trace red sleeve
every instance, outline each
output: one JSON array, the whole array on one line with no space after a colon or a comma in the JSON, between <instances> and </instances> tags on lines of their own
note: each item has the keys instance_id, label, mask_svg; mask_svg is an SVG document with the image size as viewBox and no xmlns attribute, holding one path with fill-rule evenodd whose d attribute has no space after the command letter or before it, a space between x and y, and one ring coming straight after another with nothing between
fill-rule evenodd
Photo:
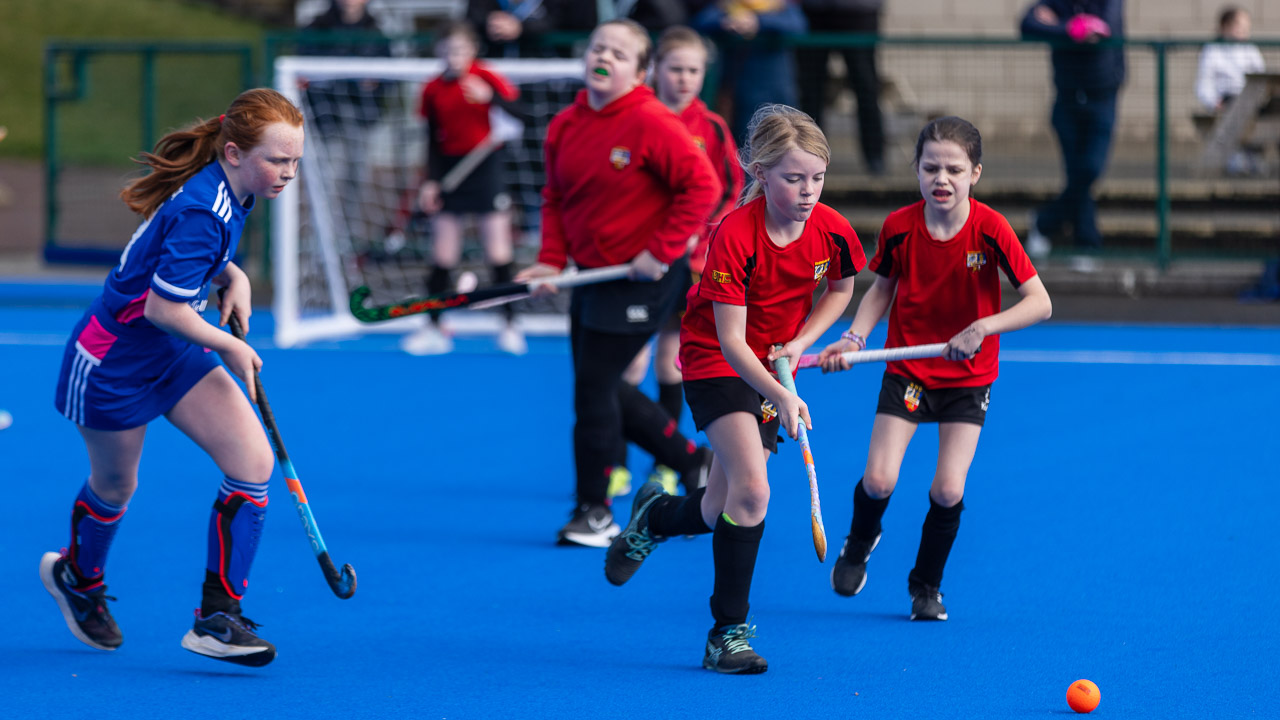
<instances>
[{"instance_id":1,"label":"red sleeve","mask_svg":"<svg viewBox=\"0 0 1280 720\"><path fill-rule=\"evenodd\" d=\"M663 223L648 242L647 248L660 262L669 263L684 255L690 237L698 233L709 217L717 198L720 186L705 152L699 148L679 118L663 108L664 115L653 114L654 126L646 150L645 165L672 191L672 199Z\"/></svg>"},{"instance_id":2,"label":"red sleeve","mask_svg":"<svg viewBox=\"0 0 1280 720\"><path fill-rule=\"evenodd\" d=\"M504 77L486 66L473 67L473 71L487 81L501 98L509 102L514 101L519 97L519 91L517 87L511 83Z\"/></svg>"},{"instance_id":3,"label":"red sleeve","mask_svg":"<svg viewBox=\"0 0 1280 720\"><path fill-rule=\"evenodd\" d=\"M883 224L877 239L876 250L868 266L873 272L884 277L896 277L899 273L899 267L895 257L895 252L901 245L901 237L905 234L905 230L895 221L896 213L890 215Z\"/></svg>"},{"instance_id":4,"label":"red sleeve","mask_svg":"<svg viewBox=\"0 0 1280 720\"><path fill-rule=\"evenodd\" d=\"M1023 246L1009 224L1006 218L993 210L995 231L994 236L999 253L1000 267L1013 286L1017 288L1031 278L1038 274Z\"/></svg>"},{"instance_id":5,"label":"red sleeve","mask_svg":"<svg viewBox=\"0 0 1280 720\"><path fill-rule=\"evenodd\" d=\"M562 193L557 176L555 161L561 128L565 123L562 114L555 117L548 126L546 139L544 143L544 165L546 176L546 182L542 191L543 205L541 210L542 230L542 240L537 262L563 269L567 264L567 241L562 223L561 204Z\"/></svg>"},{"instance_id":6,"label":"red sleeve","mask_svg":"<svg viewBox=\"0 0 1280 720\"><path fill-rule=\"evenodd\" d=\"M732 134L724 120L718 114L708 113L708 120L715 125L723 141L720 145L720 157L711 158L718 172L723 175L725 205L719 212L726 213L735 207L737 200L741 196L745 181L744 171L739 160L739 152Z\"/></svg>"},{"instance_id":7,"label":"red sleeve","mask_svg":"<svg viewBox=\"0 0 1280 720\"><path fill-rule=\"evenodd\" d=\"M827 276L829 280L843 279L854 276L866 266L867 260L860 241L848 220L836 210L832 209L828 233L830 239L836 247L835 257L836 265Z\"/></svg>"},{"instance_id":8,"label":"red sleeve","mask_svg":"<svg viewBox=\"0 0 1280 720\"><path fill-rule=\"evenodd\" d=\"M747 305L748 260L751 253L750 222L740 222L749 211L744 210L728 218L715 229L712 234L706 262L698 287L698 295L708 300L742 306Z\"/></svg>"}]
</instances>

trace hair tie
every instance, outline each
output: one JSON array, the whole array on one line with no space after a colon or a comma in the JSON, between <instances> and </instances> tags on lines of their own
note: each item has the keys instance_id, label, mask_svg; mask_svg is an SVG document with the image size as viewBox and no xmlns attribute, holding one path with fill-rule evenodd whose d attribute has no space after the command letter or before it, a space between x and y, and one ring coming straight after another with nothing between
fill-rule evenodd
<instances>
[{"instance_id":1,"label":"hair tie","mask_svg":"<svg viewBox=\"0 0 1280 720\"><path fill-rule=\"evenodd\" d=\"M221 114L223 115L220 115L219 119L220 125L225 119L226 115L225 114Z\"/></svg>"}]
</instances>

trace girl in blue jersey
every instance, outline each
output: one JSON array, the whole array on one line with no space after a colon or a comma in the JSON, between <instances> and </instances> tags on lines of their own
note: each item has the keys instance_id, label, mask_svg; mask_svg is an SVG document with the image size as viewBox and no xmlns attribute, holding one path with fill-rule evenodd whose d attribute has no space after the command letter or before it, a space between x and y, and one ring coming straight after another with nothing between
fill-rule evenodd
<instances>
[{"instance_id":1,"label":"girl in blue jersey","mask_svg":"<svg viewBox=\"0 0 1280 720\"><path fill-rule=\"evenodd\" d=\"M202 316L212 284L225 289L219 304L221 326L234 313L247 331L250 313L250 280L233 262L244 224L257 198L275 198L295 175L303 149L303 115L282 95L267 88L241 93L222 116L168 134L137 161L152 171L127 185L120 195L127 205L145 218L67 343L55 398L57 409L76 424L87 446L91 473L72 506L70 549L42 556L41 580L57 603L73 636L95 648L114 651L124 640L107 607L104 574L108 550L134 492L147 424L162 415L208 453L224 475L210 518L208 556L202 601L193 628L181 639L183 648L217 659L258 667L275 658L275 647L255 634L256 625L241 615L240 603L266 515L268 481L275 463L272 450L253 409L230 375L240 377L255 402L253 376L263 362L249 345L210 325Z\"/></svg>"}]
</instances>

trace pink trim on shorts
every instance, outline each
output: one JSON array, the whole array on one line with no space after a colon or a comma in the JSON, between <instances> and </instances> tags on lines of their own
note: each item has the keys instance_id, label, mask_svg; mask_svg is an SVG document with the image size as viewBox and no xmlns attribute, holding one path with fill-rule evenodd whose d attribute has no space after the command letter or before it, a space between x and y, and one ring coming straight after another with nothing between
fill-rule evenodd
<instances>
[{"instance_id":1,"label":"pink trim on shorts","mask_svg":"<svg viewBox=\"0 0 1280 720\"><path fill-rule=\"evenodd\" d=\"M129 302L116 316L117 323L126 324L139 317L143 316L145 309L145 301L150 291L149 287L142 295Z\"/></svg>"},{"instance_id":2,"label":"pink trim on shorts","mask_svg":"<svg viewBox=\"0 0 1280 720\"><path fill-rule=\"evenodd\" d=\"M117 336L112 334L103 328L96 316L91 315L88 323L77 339L78 344L89 354L100 361L107 353L117 339Z\"/></svg>"}]
</instances>

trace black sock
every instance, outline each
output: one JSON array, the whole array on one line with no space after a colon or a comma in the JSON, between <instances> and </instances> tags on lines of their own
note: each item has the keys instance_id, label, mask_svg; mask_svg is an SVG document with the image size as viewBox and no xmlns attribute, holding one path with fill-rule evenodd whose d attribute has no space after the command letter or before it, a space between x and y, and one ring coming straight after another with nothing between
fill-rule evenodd
<instances>
[{"instance_id":1,"label":"black sock","mask_svg":"<svg viewBox=\"0 0 1280 720\"><path fill-rule=\"evenodd\" d=\"M668 416L678 421L682 415L683 409L683 382L670 383L672 384L659 383L658 403L666 412Z\"/></svg>"},{"instance_id":2,"label":"black sock","mask_svg":"<svg viewBox=\"0 0 1280 720\"><path fill-rule=\"evenodd\" d=\"M697 446L679 432L676 421L664 412L660 406L634 386L627 383L620 383L618 389L623 418L624 434L626 438L654 457L655 461L682 473L689 471L696 467L699 457L696 453Z\"/></svg>"},{"instance_id":3,"label":"black sock","mask_svg":"<svg viewBox=\"0 0 1280 720\"><path fill-rule=\"evenodd\" d=\"M491 272L492 282L496 285L507 284L512 282L514 275L514 262L509 262L504 264L491 266ZM514 319L515 313L515 309L513 303L508 303L500 306L507 322L509 323Z\"/></svg>"},{"instance_id":4,"label":"black sock","mask_svg":"<svg viewBox=\"0 0 1280 720\"><path fill-rule=\"evenodd\" d=\"M699 488L687 496L676 496L668 495L660 497L649 510L649 527L652 535L664 537L705 534L713 531L706 525L701 512L701 503L706 488Z\"/></svg>"},{"instance_id":5,"label":"black sock","mask_svg":"<svg viewBox=\"0 0 1280 720\"><path fill-rule=\"evenodd\" d=\"M439 266L433 266L427 278L427 291L429 296L439 295L448 292L452 289L452 269ZM438 323L440 315L440 311L434 311L429 314L433 323Z\"/></svg>"},{"instance_id":6,"label":"black sock","mask_svg":"<svg viewBox=\"0 0 1280 720\"><path fill-rule=\"evenodd\" d=\"M745 527L730 523L723 513L717 520L712 540L715 571L714 590L709 602L716 628L745 623L749 613L749 595L760 542L763 534L764 522L752 527Z\"/></svg>"},{"instance_id":7,"label":"black sock","mask_svg":"<svg viewBox=\"0 0 1280 720\"><path fill-rule=\"evenodd\" d=\"M854 496L854 511L850 533L855 538L868 542L876 538L881 532L881 521L892 495L880 499L872 498L866 493L862 478L855 487Z\"/></svg>"},{"instance_id":8,"label":"black sock","mask_svg":"<svg viewBox=\"0 0 1280 720\"><path fill-rule=\"evenodd\" d=\"M940 587L945 566L960 525L960 516L964 507L963 500L951 507L944 507L936 503L930 495L930 508L923 524L920 544L915 567L909 576L912 581L932 587Z\"/></svg>"}]
</instances>

